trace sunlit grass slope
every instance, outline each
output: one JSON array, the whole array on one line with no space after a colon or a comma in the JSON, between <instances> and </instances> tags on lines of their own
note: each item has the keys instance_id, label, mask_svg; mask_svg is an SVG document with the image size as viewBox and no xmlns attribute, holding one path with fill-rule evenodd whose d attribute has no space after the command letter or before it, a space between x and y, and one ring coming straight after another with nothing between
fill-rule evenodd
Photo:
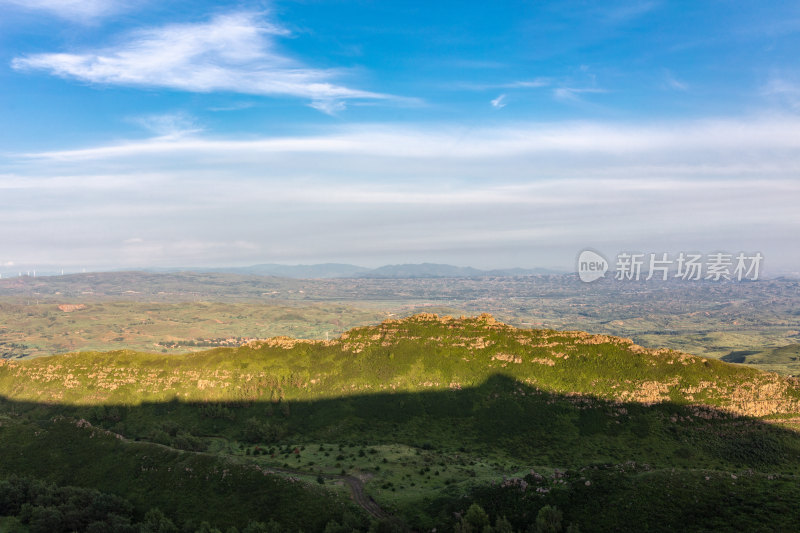
<instances>
[{"instance_id":1,"label":"sunlit grass slope","mask_svg":"<svg viewBox=\"0 0 800 533\"><path fill-rule=\"evenodd\" d=\"M331 341L310 341L280 337L235 348L222 348L180 356L126 351L76 353L30 360L0 362L0 390L10 399L71 404L135 404L176 399L184 401L244 401L317 399L364 393L459 389L481 385L490 375L503 374L543 391L564 394L583 394L613 401L656 403L666 401L684 404L702 404L752 416L800 413L800 387L797 380L741 366L672 351L645 349L626 339L585 333L518 329L498 322L488 315L472 318L453 318L421 313L405 319L387 321L376 326L356 328Z\"/></svg>"}]
</instances>

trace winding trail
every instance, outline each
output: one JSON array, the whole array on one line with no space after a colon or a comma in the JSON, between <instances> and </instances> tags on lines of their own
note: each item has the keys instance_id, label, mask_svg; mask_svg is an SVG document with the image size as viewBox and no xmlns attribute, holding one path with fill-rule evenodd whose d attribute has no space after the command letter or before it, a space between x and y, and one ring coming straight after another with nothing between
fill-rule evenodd
<instances>
[{"instance_id":1,"label":"winding trail","mask_svg":"<svg viewBox=\"0 0 800 533\"><path fill-rule=\"evenodd\" d=\"M320 475L325 479L342 481L345 486L349 489L352 500L368 514L376 519L387 519L392 518L391 514L381 508L374 499L365 492L364 482L356 476L345 474L331 474L312 472L289 468L258 465L265 471L277 474L284 474L308 476L315 476ZM79 427L100 431L128 444L143 444L169 450L174 452L225 458L240 461L247 463L260 464L242 456L224 453L214 453L198 451L183 450L166 445L146 440L133 440L118 433L96 426L91 425L87 420L75 421Z\"/></svg>"},{"instance_id":2,"label":"winding trail","mask_svg":"<svg viewBox=\"0 0 800 533\"><path fill-rule=\"evenodd\" d=\"M375 518L389 518L392 516L380 507L370 496L365 493L363 481L359 478L351 475L331 474L321 474L288 468L266 466L264 470L276 473L284 473L288 474L310 476L321 475L324 479L339 480L343 482L349 489L353 500L357 504L369 514Z\"/></svg>"}]
</instances>

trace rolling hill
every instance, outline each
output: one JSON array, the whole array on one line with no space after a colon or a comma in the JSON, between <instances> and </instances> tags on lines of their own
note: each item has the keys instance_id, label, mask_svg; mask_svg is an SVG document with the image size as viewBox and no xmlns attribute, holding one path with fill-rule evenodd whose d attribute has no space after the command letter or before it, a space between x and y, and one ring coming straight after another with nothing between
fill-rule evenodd
<instances>
[{"instance_id":1,"label":"rolling hill","mask_svg":"<svg viewBox=\"0 0 800 533\"><path fill-rule=\"evenodd\" d=\"M499 322L489 315L460 319L423 313L405 319L385 321L379 325L352 329L330 342L281 337L251 342L238 348L223 348L179 356L121 351L103 353L81 352L26 361L0 361L0 388L9 399L77 404L134 404L149 401L216 401L332 398L357 393L453 390L480 385L493 375L502 374L548 393L592 395L602 400L651 404L665 401L718 407L741 415L758 416L800 413L800 380L668 350L649 350L622 338L578 332L518 329Z\"/></svg>"},{"instance_id":2,"label":"rolling hill","mask_svg":"<svg viewBox=\"0 0 800 533\"><path fill-rule=\"evenodd\" d=\"M531 528L544 506L558 507L565 521L587 531L631 530L646 522L651 530L686 529L686 517L692 515L692 530L794 528L800 521L795 505L800 467L800 382L740 365L665 350L644 349L628 339L570 331L516 329L487 315L458 318L422 314L354 329L329 342L281 337L181 356L128 351L86 352L0 363L0 447L25 460L0 464L0 477L14 475L108 492L131 501L134 521L159 505L178 524L202 519L225 527L245 527L249 520L275 520L292 530L335 531L345 520L355 524L346 531L366 528L340 500L345 479L364 513L394 517L372 528L454 531L471 503L480 504L494 523L507 516L512 531ZM246 480L254 467L269 472L267 487L251 479L247 487L263 501L280 502L285 489L273 476L298 478L291 490L307 491L310 516L283 508L255 508L248 492L216 480L222 470ZM200 469L224 496L198 507L180 494L199 482L175 478L174 467ZM372 512L358 492L365 491L381 508ZM154 473L126 482L138 467ZM46 449L58 459L36 460ZM599 508L617 506L598 520Z\"/></svg>"}]
</instances>

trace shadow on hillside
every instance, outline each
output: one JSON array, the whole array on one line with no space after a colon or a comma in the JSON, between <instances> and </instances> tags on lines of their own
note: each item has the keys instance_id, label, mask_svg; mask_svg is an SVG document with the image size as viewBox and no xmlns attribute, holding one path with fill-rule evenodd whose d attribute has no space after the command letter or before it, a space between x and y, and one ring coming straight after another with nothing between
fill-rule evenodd
<instances>
[{"instance_id":1,"label":"shadow on hillside","mask_svg":"<svg viewBox=\"0 0 800 533\"><path fill-rule=\"evenodd\" d=\"M759 353L758 351L750 350L740 350L736 351L732 351L726 355L720 357L720 360L730 363L735 363L742 364L746 362L747 356L753 355Z\"/></svg>"},{"instance_id":2,"label":"shadow on hillside","mask_svg":"<svg viewBox=\"0 0 800 533\"><path fill-rule=\"evenodd\" d=\"M477 387L451 390L369 394L310 401L187 403L176 401L128 406L75 406L14 401L0 396L0 447L5 457L0 463L0 478L17 475L46 480L57 484L90 487L127 498L140 513L157 506L189 530L200 521L241 528L250 520L277 520L285 530L324 531L329 520L344 521L359 514L343 496L267 474L260 454L275 455L279 461L299 458L292 450L308 444L322 445L335 454L346 448L352 458L355 446L362 455L366 447L400 443L416 450L434 465L457 462L468 471L473 461L496 462L516 471L547 466L576 470L588 466L636 463L640 468L675 472L675 466L693 476L694 469L738 471L745 469L780 475L800 473L800 433L751 418L733 416L719 410L666 403L652 405L611 403L589 396L551 394L503 375L494 375ZM234 456L207 453L210 441L230 440ZM663 497L660 481L653 485L652 509L639 512L635 519L657 511ZM440 504L428 502L436 523L447 523L451 517ZM611 497L601 492L578 495L576 502L589 502ZM298 460L290 465L313 474L317 467ZM462 505L443 485L441 494L451 505ZM379 465L360 467L377 474ZM582 503L569 503L576 510Z\"/></svg>"},{"instance_id":3,"label":"shadow on hillside","mask_svg":"<svg viewBox=\"0 0 800 533\"><path fill-rule=\"evenodd\" d=\"M258 446L264 449L304 443L332 443L358 445L401 444L428 450L481 455L500 455L520 463L566 467L633 461L654 465L728 469L742 468L777 469L800 464L800 433L756 419L731 415L718 409L666 403L647 405L635 403L615 403L585 395L562 395L546 392L498 373L477 387L460 389L366 394L356 394L335 399L198 403L170 402L125 406L81 406L47 405L0 398L2 412L41 424L57 415L88 421L94 426L118 433L130 439L150 441L190 451L203 451L209 437L221 437L248 446Z\"/></svg>"}]
</instances>

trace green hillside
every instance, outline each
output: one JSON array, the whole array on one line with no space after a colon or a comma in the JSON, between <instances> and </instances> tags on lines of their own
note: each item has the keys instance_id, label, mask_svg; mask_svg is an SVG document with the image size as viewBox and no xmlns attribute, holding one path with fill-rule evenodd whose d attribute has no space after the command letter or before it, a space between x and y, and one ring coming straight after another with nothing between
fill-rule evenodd
<instances>
[{"instance_id":1,"label":"green hillside","mask_svg":"<svg viewBox=\"0 0 800 533\"><path fill-rule=\"evenodd\" d=\"M784 371L788 368L795 375L800 375L800 344L791 344L784 346L761 350L743 350L733 351L721 358L721 360L734 363L743 363L756 366L761 369L776 371Z\"/></svg>"},{"instance_id":2,"label":"green hillside","mask_svg":"<svg viewBox=\"0 0 800 533\"><path fill-rule=\"evenodd\" d=\"M607 400L652 403L665 401L708 405L752 416L800 413L800 381L736 365L667 350L647 350L625 339L579 332L518 329L495 321L490 315L458 319L420 313L404 320L390 320L373 327L356 328L331 341L311 341L278 337L237 348L223 348L179 356L121 351L103 353L83 352L26 361L0 361L0 389L11 399L76 404L135 404L176 399L184 401L247 401L332 398L364 393L462 389L477 386L496 373L508 376L542 391L563 394L586 394Z\"/></svg>"},{"instance_id":3,"label":"green hillside","mask_svg":"<svg viewBox=\"0 0 800 533\"><path fill-rule=\"evenodd\" d=\"M369 520L384 517L374 530L464 531L463 514L474 501L484 508L493 524L506 515L512 530L527 531L544 506L556 507L564 520L586 531L630 530L645 522L650 530L686 529L685 513L695 515L695 530L735 529L737 523L755 531L767 524L790 530L800 524L795 502L800 471L800 385L798 381L748 367L664 350L647 350L625 339L574 332L515 329L486 315L458 319L425 314L351 330L332 342L280 338L182 355L147 354L128 351L80 353L0 363L0 447L11 457L25 458L0 464L0 477L14 475L100 490L131 501L134 522L156 506L187 531L203 520L221 527L245 528L250 521L274 521L287 531L365 531ZM592 519L601 507L629 501L634 493L647 496L602 520ZM717 520L708 518L709 505L719 510ZM202 504L188 494L209 493ZM349 495L361 508L344 504Z\"/></svg>"}]
</instances>

